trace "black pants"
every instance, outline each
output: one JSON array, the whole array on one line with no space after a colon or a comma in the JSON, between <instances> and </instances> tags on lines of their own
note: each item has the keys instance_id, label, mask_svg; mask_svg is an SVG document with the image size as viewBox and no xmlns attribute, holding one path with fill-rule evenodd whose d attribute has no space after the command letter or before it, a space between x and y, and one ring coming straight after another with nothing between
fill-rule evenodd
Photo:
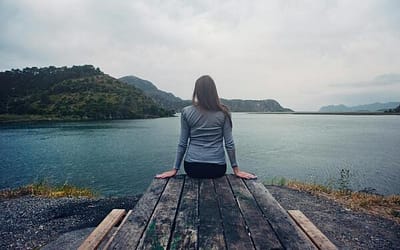
<instances>
[{"instance_id":1,"label":"black pants","mask_svg":"<svg viewBox=\"0 0 400 250\"><path fill-rule=\"evenodd\" d=\"M184 167L185 171L189 177L196 178L216 178L224 176L226 172L226 164L218 164L206 163L188 162L184 161Z\"/></svg>"}]
</instances>

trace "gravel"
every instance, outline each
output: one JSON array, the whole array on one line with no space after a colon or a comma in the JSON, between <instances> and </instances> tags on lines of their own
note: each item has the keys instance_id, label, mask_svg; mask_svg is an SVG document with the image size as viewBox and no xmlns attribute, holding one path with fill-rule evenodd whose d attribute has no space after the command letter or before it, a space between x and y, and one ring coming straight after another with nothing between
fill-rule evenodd
<instances>
[{"instance_id":1,"label":"gravel","mask_svg":"<svg viewBox=\"0 0 400 250\"><path fill-rule=\"evenodd\" d=\"M113 208L132 209L140 197L106 198L91 199L87 198L57 198L59 199L37 197L25 196L19 198L0 200L0 249L33 249L41 247L50 242L55 240L64 233L81 229L97 226Z\"/></svg>"},{"instance_id":2,"label":"gravel","mask_svg":"<svg viewBox=\"0 0 400 250\"><path fill-rule=\"evenodd\" d=\"M300 210L340 249L400 249L400 224L393 221L364 213L351 210L331 200L305 192L278 186L267 186L268 189L278 202L287 210Z\"/></svg>"},{"instance_id":3,"label":"gravel","mask_svg":"<svg viewBox=\"0 0 400 250\"><path fill-rule=\"evenodd\" d=\"M132 209L140 197L100 198L96 199L80 198L62 198L56 199L25 196L17 198L0 200L0 249L35 249L43 247L47 249L68 248L75 249L77 244L91 232L113 208ZM393 221L359 212L350 210L331 200L304 192L293 190L285 187L267 186L272 194L286 210L293 209L299 209L340 249L400 249L400 225Z\"/></svg>"}]
</instances>

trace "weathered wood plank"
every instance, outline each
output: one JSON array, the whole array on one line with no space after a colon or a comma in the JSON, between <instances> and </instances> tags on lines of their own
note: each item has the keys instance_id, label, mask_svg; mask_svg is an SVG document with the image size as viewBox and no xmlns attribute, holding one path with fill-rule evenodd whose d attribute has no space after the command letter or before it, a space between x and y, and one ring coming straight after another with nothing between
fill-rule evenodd
<instances>
[{"instance_id":1,"label":"weathered wood plank","mask_svg":"<svg viewBox=\"0 0 400 250\"><path fill-rule=\"evenodd\" d=\"M97 249L100 244L104 238L117 223L122 220L126 213L125 209L113 209L93 231L86 239L81 245L78 249L80 250L84 250Z\"/></svg>"},{"instance_id":2,"label":"weathered wood plank","mask_svg":"<svg viewBox=\"0 0 400 250\"><path fill-rule=\"evenodd\" d=\"M183 188L184 182L184 175L180 175L170 179L165 189L155 210L144 234L139 244L137 249L166 249L169 244L169 240L171 235L179 201L181 193Z\"/></svg>"},{"instance_id":3,"label":"weathered wood plank","mask_svg":"<svg viewBox=\"0 0 400 250\"><path fill-rule=\"evenodd\" d=\"M198 187L199 183L198 179L194 179L186 176L185 181L184 188L182 192L181 200L176 219L175 229L172 236L171 241L171 249L197 249L198 225Z\"/></svg>"},{"instance_id":4,"label":"weathered wood plank","mask_svg":"<svg viewBox=\"0 0 400 250\"><path fill-rule=\"evenodd\" d=\"M256 200L259 206L270 223L272 227L278 236L283 245L287 249L317 249L314 245L290 217L288 213L286 212L265 187L262 183L252 180L246 180L245 182L248 188Z\"/></svg>"},{"instance_id":5,"label":"weathered wood plank","mask_svg":"<svg viewBox=\"0 0 400 250\"><path fill-rule=\"evenodd\" d=\"M314 243L319 249L328 250L337 250L337 248L318 228L299 210L288 210L289 214L300 227L308 236Z\"/></svg>"},{"instance_id":6,"label":"weathered wood plank","mask_svg":"<svg viewBox=\"0 0 400 250\"><path fill-rule=\"evenodd\" d=\"M104 246L100 245L99 249L108 249L116 236L119 232L122 227L125 223L132 212L132 210L129 210L124 218L121 222L117 229L116 231L115 229L115 231L107 242Z\"/></svg>"},{"instance_id":7,"label":"weathered wood plank","mask_svg":"<svg viewBox=\"0 0 400 250\"><path fill-rule=\"evenodd\" d=\"M154 179L150 186L141 198L133 209L133 211L124 224L120 229L110 246L110 249L136 249L140 239L146 227L155 207L158 202L161 195L169 179Z\"/></svg>"},{"instance_id":8,"label":"weathered wood plank","mask_svg":"<svg viewBox=\"0 0 400 250\"><path fill-rule=\"evenodd\" d=\"M246 223L249 229L251 238L252 238L256 249L283 249L283 248L277 237L275 233L269 224L264 218L262 213L256 203L252 195L245 185L242 179L236 177L232 175L228 175L228 179L233 191L237 201L239 207L244 217Z\"/></svg>"},{"instance_id":9,"label":"weathered wood plank","mask_svg":"<svg viewBox=\"0 0 400 250\"><path fill-rule=\"evenodd\" d=\"M198 181L200 186L199 197L199 234L198 245L199 249L226 249L226 245L224 240L223 229L221 221L220 212L218 205L216 194L214 188L213 181L210 179L202 179Z\"/></svg>"},{"instance_id":10,"label":"weathered wood plank","mask_svg":"<svg viewBox=\"0 0 400 250\"><path fill-rule=\"evenodd\" d=\"M214 180L215 189L217 194L219 206L220 207L223 226L225 234L225 239L228 249L242 250L243 249L255 249L252 242L247 230L245 223L240 210L234 197L226 176L215 179Z\"/></svg>"}]
</instances>

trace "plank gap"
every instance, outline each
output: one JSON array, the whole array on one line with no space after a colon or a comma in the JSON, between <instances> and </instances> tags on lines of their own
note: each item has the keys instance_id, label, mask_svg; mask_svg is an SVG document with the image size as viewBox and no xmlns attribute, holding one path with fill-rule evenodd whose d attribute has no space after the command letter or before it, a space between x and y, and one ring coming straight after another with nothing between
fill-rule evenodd
<instances>
[{"instance_id":1,"label":"plank gap","mask_svg":"<svg viewBox=\"0 0 400 250\"><path fill-rule=\"evenodd\" d=\"M223 220L222 216L221 207L218 200L218 194L216 190L215 181L216 180L212 179L213 186L213 190L215 194L215 196L217 199L217 205L219 213L219 217L220 223L222 226L222 232L225 245L225 249L227 250L227 248L228 244L227 246L226 236Z\"/></svg>"},{"instance_id":2,"label":"plank gap","mask_svg":"<svg viewBox=\"0 0 400 250\"><path fill-rule=\"evenodd\" d=\"M253 249L256 249L256 246L253 238L252 237L249 227L241 209L240 204L234 191L233 190L232 185L229 179L229 178L226 177L227 182L234 197L234 199L238 208L239 212L241 215L243 219L244 225L245 223L245 228L253 246Z\"/></svg>"},{"instance_id":3,"label":"plank gap","mask_svg":"<svg viewBox=\"0 0 400 250\"><path fill-rule=\"evenodd\" d=\"M104 250L107 250L110 246L112 242L116 236L117 234L125 223L132 212L132 210L129 210L127 214L126 214L124 218L119 225L117 229L112 235L105 245L104 248Z\"/></svg>"},{"instance_id":4,"label":"plank gap","mask_svg":"<svg viewBox=\"0 0 400 250\"><path fill-rule=\"evenodd\" d=\"M179 195L177 208L176 208L174 217L170 232L170 235L168 240L167 249L170 249L173 236L173 233L175 229L176 223L176 219L180 208L182 196L183 196L183 192L185 185L186 180L186 176L184 174L183 179L183 181L182 186L180 191L180 195Z\"/></svg>"},{"instance_id":5,"label":"plank gap","mask_svg":"<svg viewBox=\"0 0 400 250\"><path fill-rule=\"evenodd\" d=\"M266 219L277 234L279 241L283 243L283 247L289 249L318 249L314 244L290 216L282 207L276 199L272 196L268 190L262 183L252 180L245 180L244 182L247 187L250 191L256 202L260 208Z\"/></svg>"},{"instance_id":6,"label":"plank gap","mask_svg":"<svg viewBox=\"0 0 400 250\"><path fill-rule=\"evenodd\" d=\"M249 188L249 187L245 181L243 179L242 181L246 187L250 192L251 196L252 196L257 206L261 212L264 219L268 224L274 233L278 236L277 238L281 245L284 246L284 243L280 238L278 233L268 219L265 214L263 210L258 201Z\"/></svg>"},{"instance_id":7,"label":"plank gap","mask_svg":"<svg viewBox=\"0 0 400 250\"><path fill-rule=\"evenodd\" d=\"M156 209L159 203L170 180L170 178L168 178L164 186L163 187L162 191L159 196L155 205L153 208L148 220L147 221L143 231L142 232L136 245L134 248L135 249L137 249L138 246L145 234L145 233L148 229L148 227Z\"/></svg>"}]
</instances>

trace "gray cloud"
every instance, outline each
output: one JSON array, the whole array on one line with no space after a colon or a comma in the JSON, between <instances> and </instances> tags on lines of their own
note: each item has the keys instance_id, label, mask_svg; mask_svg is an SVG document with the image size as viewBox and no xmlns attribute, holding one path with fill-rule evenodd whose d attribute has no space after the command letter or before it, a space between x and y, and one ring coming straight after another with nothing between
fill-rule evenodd
<instances>
[{"instance_id":1,"label":"gray cloud","mask_svg":"<svg viewBox=\"0 0 400 250\"><path fill-rule=\"evenodd\" d=\"M251 1L237 0L217 1L205 0L181 1L175 0L167 1L145 0L141 1L63 0L54 1L4 0L0 2L0 70L30 66L93 64L112 76L118 77L131 74L153 81L160 88L174 93L184 98L189 98L196 78L203 74L210 74L215 78L221 96L228 98L247 98L256 99L275 98L284 105L297 110L317 110L325 100L316 101L334 88L338 88L337 95L352 95L361 86L369 93L365 101L369 101L374 94L377 100L393 98L386 93L397 92L399 85L389 76L373 77L387 72L400 73L400 2L396 0L320 1L262 0ZM331 83L350 83L340 87Z\"/></svg>"},{"instance_id":2,"label":"gray cloud","mask_svg":"<svg viewBox=\"0 0 400 250\"><path fill-rule=\"evenodd\" d=\"M392 73L393 74L384 74L376 76L374 79L366 81L355 82L349 83L344 83L332 84L329 86L338 87L344 87L349 88L347 87L356 88L367 88L372 86L379 87L391 85L400 85L400 74L396 74Z\"/></svg>"}]
</instances>

